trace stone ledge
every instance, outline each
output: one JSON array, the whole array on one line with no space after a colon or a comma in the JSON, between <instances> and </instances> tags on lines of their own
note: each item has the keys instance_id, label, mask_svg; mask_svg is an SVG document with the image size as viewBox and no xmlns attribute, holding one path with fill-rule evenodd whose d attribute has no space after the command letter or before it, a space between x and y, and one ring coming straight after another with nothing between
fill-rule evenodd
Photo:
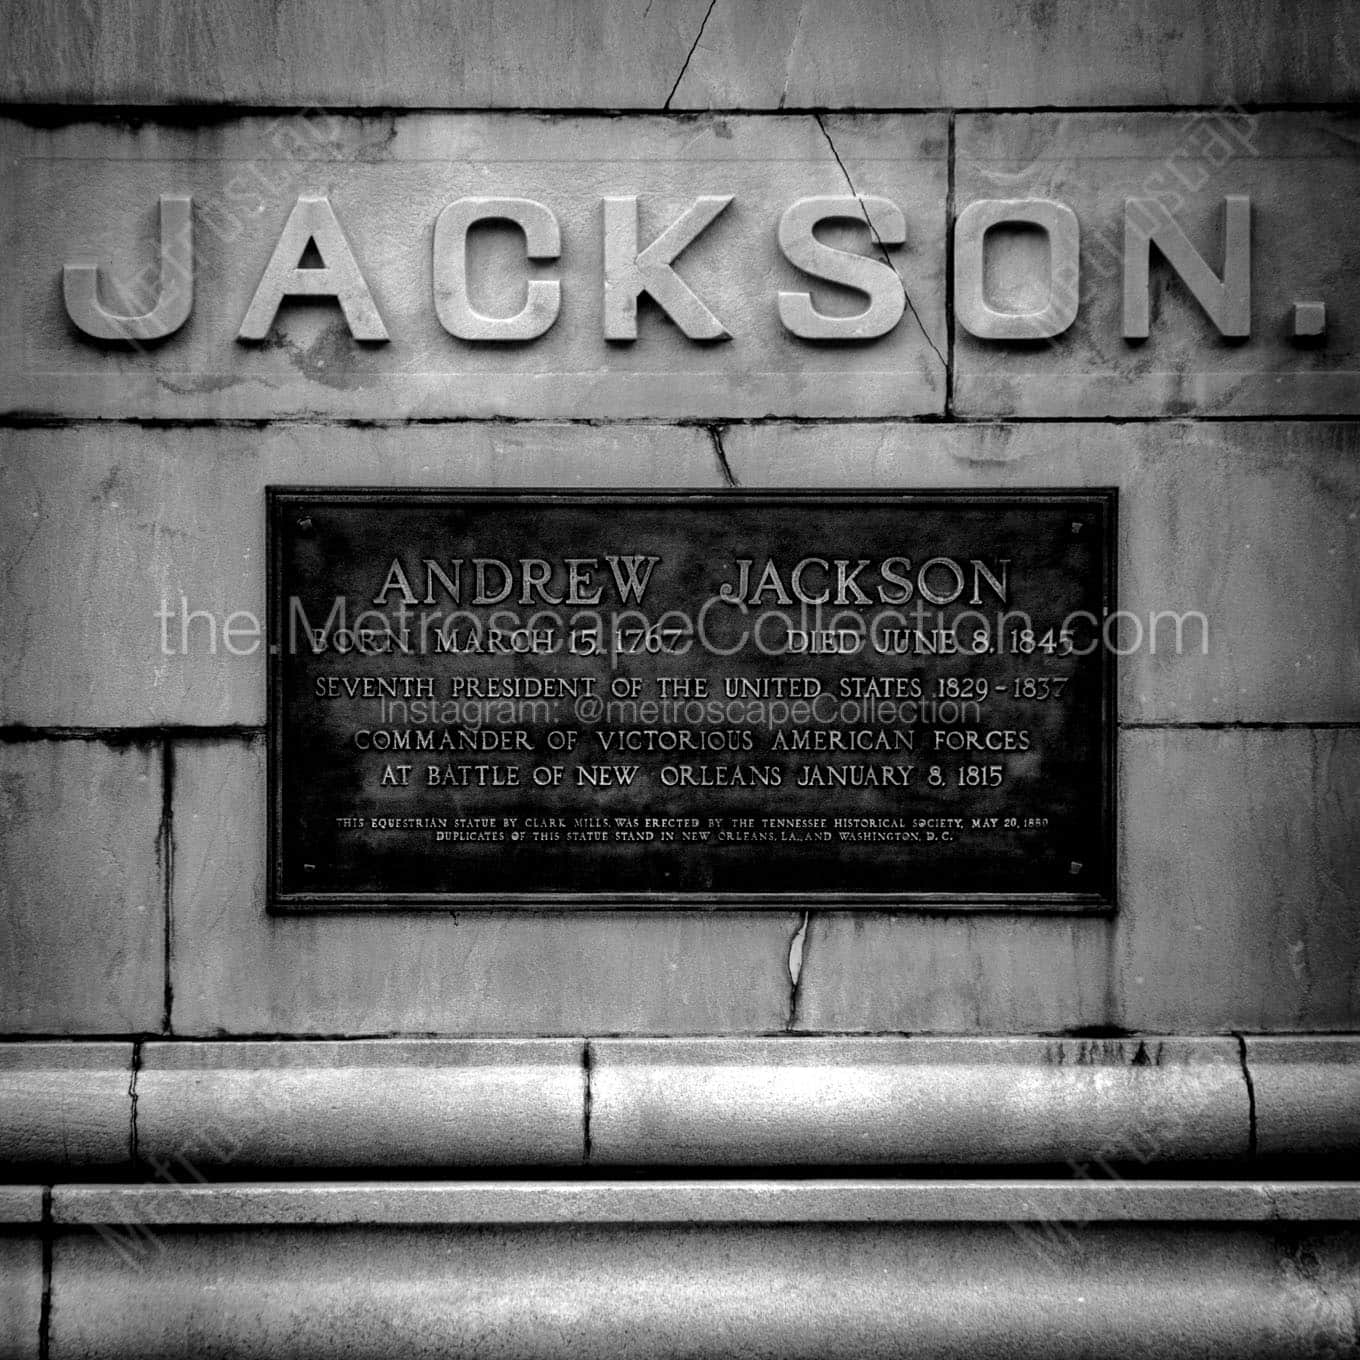
<instances>
[{"instance_id":1,"label":"stone ledge","mask_svg":"<svg viewBox=\"0 0 1360 1360\"><path fill-rule=\"evenodd\" d=\"M1351 1153L1360 1152L1360 1034L1322 1037L1296 1036L1248 1036L1245 1041L1254 1090L1258 1155L1265 1156Z\"/></svg>"},{"instance_id":2,"label":"stone ledge","mask_svg":"<svg viewBox=\"0 0 1360 1360\"><path fill-rule=\"evenodd\" d=\"M583 1160L585 1074L580 1040L391 1040L278 1043L149 1042L144 1046L138 1085L138 1154L151 1165L301 1167L390 1166L574 1165Z\"/></svg>"},{"instance_id":3,"label":"stone ledge","mask_svg":"<svg viewBox=\"0 0 1360 1360\"><path fill-rule=\"evenodd\" d=\"M146 1041L136 1081L138 1158L154 1169L212 1171L504 1166L695 1166L1172 1164L1245 1160L1251 1141L1250 1106L1236 1039L1224 1037L1093 1039L970 1037L787 1037L590 1040L589 1156L585 1149L587 1081L582 1039L497 1039L301 1041ZM118 1165L129 1161L131 1043L48 1041L0 1044L0 1167ZM1336 1156L1360 1144L1360 1036L1280 1035L1247 1038L1260 1156Z\"/></svg>"},{"instance_id":4,"label":"stone ledge","mask_svg":"<svg viewBox=\"0 0 1360 1360\"><path fill-rule=\"evenodd\" d=\"M14 1225L34 1224L41 1222L43 1215L43 1203L44 1188L38 1185L0 1185L0 1225L7 1227Z\"/></svg>"},{"instance_id":5,"label":"stone ledge","mask_svg":"<svg viewBox=\"0 0 1360 1360\"><path fill-rule=\"evenodd\" d=\"M132 1077L133 1044L125 1042L65 1043L65 1042L0 1043L0 1165L124 1165L130 1162L131 1108L129 1090Z\"/></svg>"},{"instance_id":6,"label":"stone ledge","mask_svg":"<svg viewBox=\"0 0 1360 1360\"><path fill-rule=\"evenodd\" d=\"M1000 1038L607 1040L592 1043L592 1162L601 1164L696 1165L947 1163L1176 1162L1243 1158L1249 1149L1249 1105L1236 1042L1231 1039L1148 1038L1123 1040Z\"/></svg>"},{"instance_id":7,"label":"stone ledge","mask_svg":"<svg viewBox=\"0 0 1360 1360\"><path fill-rule=\"evenodd\" d=\"M436 1226L643 1223L1209 1222L1360 1221L1360 1184L1349 1182L1009 1180L845 1180L734 1180L445 1182L288 1184L282 1183L90 1185L59 1185L53 1188L53 1222L61 1227L110 1225L252 1227L287 1225L425 1225Z\"/></svg>"},{"instance_id":8,"label":"stone ledge","mask_svg":"<svg viewBox=\"0 0 1360 1360\"><path fill-rule=\"evenodd\" d=\"M128 1218L59 1227L52 1248L51 1354L115 1357L327 1355L594 1356L1079 1356L1272 1357L1354 1353L1353 1312L1360 1303L1360 1232L1324 1205L1331 1222L1168 1221L1012 1219L1007 1187L985 1187L1000 1211L995 1219L959 1211L970 1187L942 1186L950 1222L912 1216L828 1221L824 1208L807 1217L793 1207L821 1189L803 1184L778 1219L686 1221L684 1199L706 1194L731 1199L731 1186L680 1185L663 1221L505 1222L502 1215L471 1223L374 1223L371 1212L352 1222L261 1225L220 1221L182 1227ZM403 1192L427 1201L440 1192L423 1184ZM636 1200L653 1191L636 1185L621 1190Z\"/></svg>"}]
</instances>

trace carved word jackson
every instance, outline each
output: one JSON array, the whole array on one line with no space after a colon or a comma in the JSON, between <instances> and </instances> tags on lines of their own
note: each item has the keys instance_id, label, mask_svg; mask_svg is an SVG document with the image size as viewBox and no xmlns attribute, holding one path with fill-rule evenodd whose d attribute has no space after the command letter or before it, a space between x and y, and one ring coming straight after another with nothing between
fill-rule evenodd
<instances>
[{"instance_id":1,"label":"carved word jackson","mask_svg":"<svg viewBox=\"0 0 1360 1360\"><path fill-rule=\"evenodd\" d=\"M957 325L982 340L1030 341L1058 336L1075 321L1080 301L1080 227L1074 210L1060 202L1029 198L976 200L964 206L953 227L953 305ZM892 262L891 249L907 243L907 223L899 206L883 196L809 196L792 203L779 217L776 240L786 260L809 278L840 286L865 300L861 310L845 316L819 311L810 292L778 289L774 301L780 323L793 337L824 342L865 342L887 335L900 323L908 303L905 287ZM603 197L603 255L600 274L603 337L619 343L637 340L639 300L646 295L685 336L700 343L731 339L727 325L677 271L677 258L729 208L733 195L699 195L654 238L642 241L637 195ZM523 233L527 261L555 261L562 255L561 230L550 206L521 197L462 197L442 208L433 231L432 287L434 311L446 332L463 341L522 343L546 334L558 321L566 285L555 277L524 277L523 306L511 315L488 315L474 307L469 269L468 233L480 223L509 222ZM1230 195L1223 200L1222 260L1216 267L1202 256L1166 206L1155 198L1128 198L1123 205L1123 336L1133 341L1149 335L1149 261L1155 246L1224 337L1247 338L1251 329L1251 203L1246 195ZM355 341L381 344L391 338L355 252L327 196L298 196L237 329L239 342L265 341L285 298L327 299L339 308ZM81 332L98 340L149 342L167 337L184 325L193 310L195 262L193 197L169 194L159 197L159 279L155 305L137 315L113 311L101 300L98 265L72 261L62 269L66 313ZM1032 310L1001 310L985 295L984 260L987 233L1001 227L1040 231L1047 239L1048 300ZM869 254L835 248L814 234L820 225L839 220L868 228Z\"/></svg>"}]
</instances>

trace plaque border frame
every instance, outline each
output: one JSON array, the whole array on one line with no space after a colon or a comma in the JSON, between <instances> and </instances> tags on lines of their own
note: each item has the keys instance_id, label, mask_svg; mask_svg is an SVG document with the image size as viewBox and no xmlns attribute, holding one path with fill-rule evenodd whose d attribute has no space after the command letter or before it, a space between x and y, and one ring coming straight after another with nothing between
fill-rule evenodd
<instances>
[{"instance_id":1,"label":"plaque border frame","mask_svg":"<svg viewBox=\"0 0 1360 1360\"><path fill-rule=\"evenodd\" d=\"M983 489L959 487L901 488L614 488L307 485L266 484L266 662L267 914L289 916L343 912L555 910L559 911L687 910L925 912L1114 915L1118 900L1118 655L1111 647L1102 647L1100 846L1104 856L1105 882L1099 891L1030 893L970 892L808 893L694 892L621 893L552 890L465 894L446 892L284 892L282 885L282 646L276 642L284 614L282 544L276 521L290 510L322 503L440 502L454 498L517 504L551 501L638 504L853 502L887 504L960 501L1001 505L1094 502L1103 524L1100 599L1103 618L1118 609L1119 489L1114 486L1072 486Z\"/></svg>"}]
</instances>

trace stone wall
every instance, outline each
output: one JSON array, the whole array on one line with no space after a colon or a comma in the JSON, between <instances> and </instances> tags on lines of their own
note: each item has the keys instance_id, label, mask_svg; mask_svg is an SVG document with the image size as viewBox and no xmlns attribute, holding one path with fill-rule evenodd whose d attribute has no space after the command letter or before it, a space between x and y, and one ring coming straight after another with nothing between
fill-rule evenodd
<instances>
[{"instance_id":1,"label":"stone wall","mask_svg":"<svg viewBox=\"0 0 1360 1360\"><path fill-rule=\"evenodd\" d=\"M26 1185L0 1201L11 1354L138 1350L108 1311L122 1295L92 1261L107 1202L83 1209L71 1167L156 1181L170 1163L216 1172L509 1166L1061 1165L1095 1159L1236 1169L1353 1152L1360 957L1360 260L1355 242L1360 25L1350 4L1027 3L504 3L17 3L0 15L0 293L0 762L5 844L0 882L0 1156ZM1209 645L1140 645L1118 663L1118 909L1111 915L802 910L495 910L269 915L265 895L265 656L249 624L265 616L265 486L978 489L1113 487L1120 491L1119 604L1144 621L1162 610L1203 614ZM526 196L550 207L562 241L528 276L561 281L561 316L539 340L503 345L456 338L440 323L430 256L439 211L463 195ZM1058 280L1080 309L1059 336L981 339L962 323L954 225L970 202L995 199L1065 203L1081 227L1080 278ZM811 194L896 204L905 240L889 240L882 207L825 235L897 273L902 319L879 338L808 342L780 323L776 295L810 287L777 245L781 214ZM638 194L640 241L652 239L700 195L731 195L681 270L729 337L697 342L647 302L633 342L605 338L601 198ZM288 302L262 342L237 338L257 283L298 199L327 196L388 335L357 341L333 302ZM1232 196L1250 196L1250 334L1232 335L1153 251L1147 339L1126 338L1126 201L1161 202L1213 272L1227 270ZM128 345L82 334L63 303L63 265L99 263L105 306L140 311L156 301L160 196L194 197L193 311L171 336ZM277 1210L279 1261L296 1261L307 1223L339 1223L335 1261L356 1270L355 1221L385 1223L370 1259L399 1275L414 1211L398 1198L367 1219L301 1199ZM218 1199L196 1227L152 1204L151 1220L193 1241L162 1279L165 1298L239 1262L254 1211ZM1240 1227L1178 1242L1211 1288L1248 1287L1301 1248ZM1053 252L1016 229L992 235L983 291L1001 311L1039 311ZM484 230L470 244L479 307L502 316L519 306L526 266L518 232ZM968 1249L897 1207L901 1260ZM1284 1292L1281 1347L1310 1344L1320 1305ZM1073 1347L1139 1334L1116 1302ZM512 1235L501 1205L429 1223ZM175 1352L183 1319L156 1314L142 1354ZM701 1266L755 1246L707 1227ZM673 1243L648 1237L636 1269L662 1280ZM269 1311L248 1344L274 1354L287 1325ZM622 1210L592 1208L571 1263ZM799 1230L765 1278L803 1270ZM553 1251L533 1237L519 1270L551 1272ZM1245 1354L1226 1315L1203 1344ZM827 315L847 316L854 298L813 287ZM1090 1269L1106 1280L1119 1254L1103 1237ZM1149 1262L1156 1243L1139 1226L1124 1248ZM1344 1276L1352 1239L1320 1249ZM1156 1299L1167 1283L1150 1265L1137 1286ZM73 1303L47 1324L63 1278Z\"/></svg>"}]
</instances>

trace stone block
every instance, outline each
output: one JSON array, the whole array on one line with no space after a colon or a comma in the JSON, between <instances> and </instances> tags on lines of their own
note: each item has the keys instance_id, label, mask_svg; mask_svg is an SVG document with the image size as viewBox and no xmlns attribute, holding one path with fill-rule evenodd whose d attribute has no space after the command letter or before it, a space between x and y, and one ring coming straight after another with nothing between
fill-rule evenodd
<instances>
[{"instance_id":1,"label":"stone block","mask_svg":"<svg viewBox=\"0 0 1360 1360\"><path fill-rule=\"evenodd\" d=\"M0 1186L0 1224L7 1226L40 1223L43 1217L43 1187L35 1185L10 1185Z\"/></svg>"},{"instance_id":2,"label":"stone block","mask_svg":"<svg viewBox=\"0 0 1360 1360\"><path fill-rule=\"evenodd\" d=\"M498 1165L569 1165L582 1161L585 1078L580 1041L371 1041L320 1043L147 1043L138 1077L138 1148L141 1158L180 1182L190 1178L190 1168L463 1167Z\"/></svg>"},{"instance_id":3,"label":"stone block","mask_svg":"<svg viewBox=\"0 0 1360 1360\"><path fill-rule=\"evenodd\" d=\"M957 118L955 201L961 208L979 199L1053 199L1073 208L1081 226L1080 279L1075 280L1032 231L997 230L983 247L995 305L1008 312L1035 312L1053 288L1080 301L1076 321L1059 335L1019 343L978 339L956 326L953 409L965 417L1150 417L1188 415L1346 415L1360 413L1360 288L1346 250L1353 204L1360 189L1360 167L1351 151L1358 126L1352 114L1215 111L1205 113L971 114ZM1248 196L1249 237L1249 337L1226 335L1163 257L1179 231L1216 280L1225 276L1226 199ZM1143 204L1128 214L1134 228L1161 229L1146 284L1129 285L1149 314L1146 339L1124 339L1131 324L1124 301L1128 262L1140 257L1126 245L1126 203ZM1320 299L1328 305L1326 343L1300 344L1294 330L1295 303Z\"/></svg>"},{"instance_id":4,"label":"stone block","mask_svg":"<svg viewBox=\"0 0 1360 1360\"><path fill-rule=\"evenodd\" d=\"M1112 1040L888 1038L601 1040L592 1042L591 1162L599 1165L1046 1164L1145 1164L1245 1157L1249 1140L1248 1100L1235 1040Z\"/></svg>"},{"instance_id":5,"label":"stone block","mask_svg":"<svg viewBox=\"0 0 1360 1360\"><path fill-rule=\"evenodd\" d=\"M279 424L264 432L248 428L132 430L125 426L97 425L0 431L0 558L10 582L11 604L0 623L0 722L34 725L263 724L265 713L265 522L264 487L268 484L510 487L721 486L714 446L704 430L661 426L461 424L380 429Z\"/></svg>"},{"instance_id":6,"label":"stone block","mask_svg":"<svg viewBox=\"0 0 1360 1360\"><path fill-rule=\"evenodd\" d=\"M132 1123L131 1095L133 1047L131 1043L11 1043L0 1044L0 1164L57 1167L128 1164Z\"/></svg>"},{"instance_id":7,"label":"stone block","mask_svg":"<svg viewBox=\"0 0 1360 1360\"><path fill-rule=\"evenodd\" d=\"M743 488L794 487L1000 490L1067 486L1117 487L1120 495L1119 605L1139 620L1118 631L1120 716L1124 722L1353 722L1360 718L1360 655L1351 621L1360 614L1360 439L1348 423L1173 423L1158 425L1027 424L950 427L886 424L837 426L833 441L822 428L785 425L732 427L723 438L732 473ZM1184 619L1178 644L1176 615Z\"/></svg>"},{"instance_id":8,"label":"stone block","mask_svg":"<svg viewBox=\"0 0 1360 1360\"><path fill-rule=\"evenodd\" d=\"M0 1360L37 1360L41 1353L41 1322L44 1287L43 1249L37 1228L43 1217L43 1189L37 1186L0 1186Z\"/></svg>"},{"instance_id":9,"label":"stone block","mask_svg":"<svg viewBox=\"0 0 1360 1360\"><path fill-rule=\"evenodd\" d=\"M987 107L1153 105L1279 102L1355 98L1357 29L1339 0L1301 12L1280 0L1252 0L1229 13L1162 0L1131 7L1108 0L1055 11L1020 0L963 0L943 8L919 1L859 0L823 8L782 0L769 0L758 7L724 3L714 7L669 107Z\"/></svg>"},{"instance_id":10,"label":"stone block","mask_svg":"<svg viewBox=\"0 0 1360 1360\"><path fill-rule=\"evenodd\" d=\"M318 123L249 115L215 127L208 144L194 127L81 123L43 130L11 120L0 126L0 161L14 186L0 213L0 286L17 301L5 316L0 410L13 414L218 418L642 417L907 416L942 412L945 387L945 250L948 134L945 115L561 119L535 115L417 114L327 118ZM841 316L865 310L861 294L810 280L779 248L780 218L800 199L832 196L855 221L820 227L828 242L854 253L902 318L872 343L800 339L780 321L780 291L812 295L820 312ZM62 292L81 291L64 266L101 266L91 305L123 316L152 314L161 291L159 201L192 197L192 312L165 339L128 341L93 339L68 318ZM278 266L288 272L323 217L322 257L354 305L352 325L334 297L294 297L251 304L297 205L325 196ZM524 232L503 222L473 230L464 271L457 231L434 263L436 224L447 205L467 197L531 200L553 214L528 265ZM560 281L556 320L538 339L482 340L446 315L467 274L465 305L481 317L512 318L525 306L525 278ZM684 216L706 196L722 211L665 267L699 222ZM635 327L619 325L634 283L647 285ZM314 276L289 287L321 287Z\"/></svg>"},{"instance_id":11,"label":"stone block","mask_svg":"<svg viewBox=\"0 0 1360 1360\"><path fill-rule=\"evenodd\" d=\"M265 901L265 780L263 743L227 739L180 746L176 769L175 940L173 962L175 1033L188 1036L241 1035L429 1034L566 1036L608 1032L693 1033L779 1029L788 1004L788 947L799 917L793 912L463 910L432 912L385 911L304 916L268 916Z\"/></svg>"},{"instance_id":12,"label":"stone block","mask_svg":"<svg viewBox=\"0 0 1360 1360\"><path fill-rule=\"evenodd\" d=\"M41 1353L40 1342L43 1284L42 1243L35 1232L0 1229L0 1360L38 1360Z\"/></svg>"},{"instance_id":13,"label":"stone block","mask_svg":"<svg viewBox=\"0 0 1360 1360\"><path fill-rule=\"evenodd\" d=\"M1104 919L1030 913L1021 915L980 912L853 915L825 912L810 917L793 1028L797 1031L967 1033L1061 1033L1078 1027L1103 1025L1110 1008L1107 955L1111 925Z\"/></svg>"},{"instance_id":14,"label":"stone block","mask_svg":"<svg viewBox=\"0 0 1360 1360\"><path fill-rule=\"evenodd\" d=\"M142 1032L159 1026L163 1007L165 926L159 838L162 810L162 753L158 743L113 744L98 740L10 740L0 746L0 796L3 800L6 845L0 872L0 1028L8 1032L85 1034Z\"/></svg>"},{"instance_id":15,"label":"stone block","mask_svg":"<svg viewBox=\"0 0 1360 1360\"><path fill-rule=\"evenodd\" d=\"M187 9L168 0L108 3L81 15L25 1L7 9L0 25L0 88L6 101L143 104L310 106L310 114L337 107L662 107L684 64L709 0L682 0L657 8L591 0L546 8L529 0L420 0L397 9L348 0L277 5L251 0Z\"/></svg>"},{"instance_id":16,"label":"stone block","mask_svg":"<svg viewBox=\"0 0 1360 1360\"><path fill-rule=\"evenodd\" d=\"M1255 1035L1245 1038L1248 1065L1254 1088L1258 1154L1264 1157L1326 1155L1355 1157L1360 1150L1360 1034L1325 1036L1281 1035Z\"/></svg>"},{"instance_id":17,"label":"stone block","mask_svg":"<svg viewBox=\"0 0 1360 1360\"><path fill-rule=\"evenodd\" d=\"M1226 730L1191 733L1169 730L1125 733L1125 899L1112 951L1114 1023L1138 1030L1328 1030L1354 1027L1359 1017L1353 981L1360 961L1360 937L1353 924L1360 869L1354 838L1360 777L1360 733L1353 729Z\"/></svg>"},{"instance_id":18,"label":"stone block","mask_svg":"<svg viewBox=\"0 0 1360 1360\"><path fill-rule=\"evenodd\" d=\"M38 1186L2 1186L0 1190L0 1360L37 1360L41 1353L40 1335L44 1278L42 1243L36 1228L43 1218L43 1189Z\"/></svg>"}]
</instances>

